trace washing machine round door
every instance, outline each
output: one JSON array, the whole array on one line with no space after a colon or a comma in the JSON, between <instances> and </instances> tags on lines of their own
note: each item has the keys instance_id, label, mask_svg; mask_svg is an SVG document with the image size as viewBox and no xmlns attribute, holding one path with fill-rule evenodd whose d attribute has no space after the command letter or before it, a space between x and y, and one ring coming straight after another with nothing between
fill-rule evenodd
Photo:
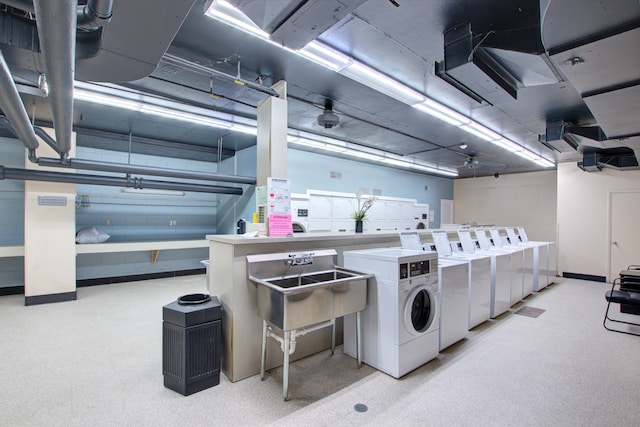
<instances>
[{"instance_id":1,"label":"washing machine round door","mask_svg":"<svg viewBox=\"0 0 640 427\"><path fill-rule=\"evenodd\" d=\"M418 286L409 293L405 304L404 317L406 330L413 335L420 335L429 330L433 323L436 312L436 306L435 297L426 286Z\"/></svg>"}]
</instances>

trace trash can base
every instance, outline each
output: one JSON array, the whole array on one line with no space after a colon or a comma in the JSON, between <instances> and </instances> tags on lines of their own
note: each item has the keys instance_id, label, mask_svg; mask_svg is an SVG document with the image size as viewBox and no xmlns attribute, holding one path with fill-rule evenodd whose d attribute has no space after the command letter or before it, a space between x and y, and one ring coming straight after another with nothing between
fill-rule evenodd
<instances>
[{"instance_id":1,"label":"trash can base","mask_svg":"<svg viewBox=\"0 0 640 427\"><path fill-rule=\"evenodd\" d=\"M194 383L185 384L184 379L169 375L164 374L164 386L185 396L187 396L214 386L218 385L220 381L220 377L219 373L215 375Z\"/></svg>"}]
</instances>

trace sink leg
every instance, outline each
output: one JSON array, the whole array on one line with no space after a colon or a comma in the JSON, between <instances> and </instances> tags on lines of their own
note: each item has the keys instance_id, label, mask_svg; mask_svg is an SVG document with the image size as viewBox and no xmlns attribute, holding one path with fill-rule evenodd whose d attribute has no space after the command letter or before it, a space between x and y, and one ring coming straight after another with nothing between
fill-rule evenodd
<instances>
[{"instance_id":1,"label":"sink leg","mask_svg":"<svg viewBox=\"0 0 640 427\"><path fill-rule=\"evenodd\" d=\"M331 355L334 355L335 350L336 336L336 332L335 319L333 319L332 330L332 336L331 351Z\"/></svg>"},{"instance_id":2,"label":"sink leg","mask_svg":"<svg viewBox=\"0 0 640 427\"><path fill-rule=\"evenodd\" d=\"M268 326L266 321L264 319L263 321L262 335L261 354L261 360L260 379L264 381L265 375L266 356L267 334Z\"/></svg>"},{"instance_id":3,"label":"sink leg","mask_svg":"<svg viewBox=\"0 0 640 427\"><path fill-rule=\"evenodd\" d=\"M290 331L284 331L284 348L283 377L283 397L284 401L288 401L288 380L289 375L290 341Z\"/></svg>"},{"instance_id":4,"label":"sink leg","mask_svg":"<svg viewBox=\"0 0 640 427\"><path fill-rule=\"evenodd\" d=\"M356 347L357 365L358 370L361 366L362 362L361 358L362 356L361 341L361 314L358 310L358 312L356 312Z\"/></svg>"}]
</instances>

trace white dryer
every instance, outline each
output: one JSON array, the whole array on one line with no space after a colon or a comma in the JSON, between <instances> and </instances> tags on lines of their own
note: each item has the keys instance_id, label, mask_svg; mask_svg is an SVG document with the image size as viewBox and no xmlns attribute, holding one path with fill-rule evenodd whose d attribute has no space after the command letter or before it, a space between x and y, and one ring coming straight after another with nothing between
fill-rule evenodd
<instances>
[{"instance_id":1,"label":"white dryer","mask_svg":"<svg viewBox=\"0 0 640 427\"><path fill-rule=\"evenodd\" d=\"M437 357L439 350L439 335L440 295L438 289L437 270L438 266L437 253L393 248L343 252L344 267L372 273L376 276L369 280L367 290L367 306L361 313L361 335L362 361L396 378L400 377ZM355 314L344 317L344 353L356 357L356 342L355 337L356 323Z\"/></svg>"},{"instance_id":2,"label":"white dryer","mask_svg":"<svg viewBox=\"0 0 640 427\"><path fill-rule=\"evenodd\" d=\"M517 259L522 259L518 252L499 249L491 245L489 238L483 228L474 229L480 252L491 256L491 318L495 318L508 311L511 306L511 285L512 275L519 277L519 276L512 274L512 269L514 253Z\"/></svg>"},{"instance_id":3,"label":"white dryer","mask_svg":"<svg viewBox=\"0 0 640 427\"><path fill-rule=\"evenodd\" d=\"M447 234L446 230L433 230L431 233L440 260L450 259L465 260L469 263L468 314L468 330L490 319L491 293L491 257L486 255L478 254L470 254L462 252L452 252L450 243Z\"/></svg>"},{"instance_id":4,"label":"white dryer","mask_svg":"<svg viewBox=\"0 0 640 427\"><path fill-rule=\"evenodd\" d=\"M440 295L440 351L467 337L469 325L468 314L469 276L470 263L466 260L445 259L438 258L438 279Z\"/></svg>"},{"instance_id":5,"label":"white dryer","mask_svg":"<svg viewBox=\"0 0 640 427\"><path fill-rule=\"evenodd\" d=\"M555 242L535 241L529 241L524 227L517 227L519 244L532 246L534 251L534 263L535 267L534 274L533 291L537 292L555 281Z\"/></svg>"},{"instance_id":6,"label":"white dryer","mask_svg":"<svg viewBox=\"0 0 640 427\"><path fill-rule=\"evenodd\" d=\"M438 258L438 278L440 297L440 343L439 347L441 351L466 337L468 330L468 314L469 274L470 264L468 260L461 260L449 258ZM404 249L425 250L425 246L416 232L400 232L401 244ZM431 245L431 251L436 251L435 245Z\"/></svg>"},{"instance_id":7,"label":"white dryer","mask_svg":"<svg viewBox=\"0 0 640 427\"><path fill-rule=\"evenodd\" d=\"M491 241L495 248L510 252L512 253L512 268L511 281L510 306L514 305L523 299L524 295L523 289L524 283L524 248L520 247L503 245L503 240L497 228L490 228Z\"/></svg>"}]
</instances>

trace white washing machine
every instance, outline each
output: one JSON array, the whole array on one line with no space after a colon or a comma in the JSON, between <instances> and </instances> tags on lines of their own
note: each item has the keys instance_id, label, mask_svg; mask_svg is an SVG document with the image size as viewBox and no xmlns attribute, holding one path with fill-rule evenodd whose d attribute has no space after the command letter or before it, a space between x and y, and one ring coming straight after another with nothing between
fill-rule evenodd
<instances>
[{"instance_id":1,"label":"white washing machine","mask_svg":"<svg viewBox=\"0 0 640 427\"><path fill-rule=\"evenodd\" d=\"M468 330L490 319L491 293L491 257L486 255L478 254L470 254L462 252L452 252L450 243L447 234L446 230L433 230L431 233L440 260L452 259L461 260L466 260L469 264L468 314Z\"/></svg>"},{"instance_id":2,"label":"white washing machine","mask_svg":"<svg viewBox=\"0 0 640 427\"><path fill-rule=\"evenodd\" d=\"M538 274L538 266L534 251L534 247L538 245L521 244L513 229L514 228L506 227L505 230L507 234L507 247L516 247L523 250L523 280L522 299L533 293L534 287L534 279L536 279Z\"/></svg>"},{"instance_id":3,"label":"white washing machine","mask_svg":"<svg viewBox=\"0 0 640 427\"><path fill-rule=\"evenodd\" d=\"M439 336L440 296L437 277L438 262L437 253L393 248L343 252L344 267L375 274L367 286L367 306L361 313L361 337L362 361L398 379L404 375L437 357L439 350ZM355 323L355 314L344 317L344 353L356 357Z\"/></svg>"},{"instance_id":4,"label":"white washing machine","mask_svg":"<svg viewBox=\"0 0 640 427\"><path fill-rule=\"evenodd\" d=\"M532 246L534 251L534 264L536 267L534 274L533 290L537 292L555 281L555 242L535 241L529 241L524 227L517 227L518 231L518 239L520 244Z\"/></svg>"},{"instance_id":5,"label":"white washing machine","mask_svg":"<svg viewBox=\"0 0 640 427\"><path fill-rule=\"evenodd\" d=\"M470 263L466 260L444 259L438 258L438 279L440 295L440 343L439 347L441 351L466 337L469 329L468 312L469 278Z\"/></svg>"},{"instance_id":6,"label":"white washing machine","mask_svg":"<svg viewBox=\"0 0 640 427\"><path fill-rule=\"evenodd\" d=\"M522 247L503 245L503 240L497 228L492 228L489 230L491 237L491 241L494 247L501 250L507 251L512 253L511 287L510 296L510 306L512 306L523 299L524 269L524 256Z\"/></svg>"},{"instance_id":7,"label":"white washing machine","mask_svg":"<svg viewBox=\"0 0 640 427\"><path fill-rule=\"evenodd\" d=\"M490 317L495 318L508 311L511 306L511 293L512 267L514 254L519 259L523 258L516 252L499 249L491 245L490 241L485 229L480 228L474 230L479 248L480 252L491 256L491 308Z\"/></svg>"}]
</instances>

